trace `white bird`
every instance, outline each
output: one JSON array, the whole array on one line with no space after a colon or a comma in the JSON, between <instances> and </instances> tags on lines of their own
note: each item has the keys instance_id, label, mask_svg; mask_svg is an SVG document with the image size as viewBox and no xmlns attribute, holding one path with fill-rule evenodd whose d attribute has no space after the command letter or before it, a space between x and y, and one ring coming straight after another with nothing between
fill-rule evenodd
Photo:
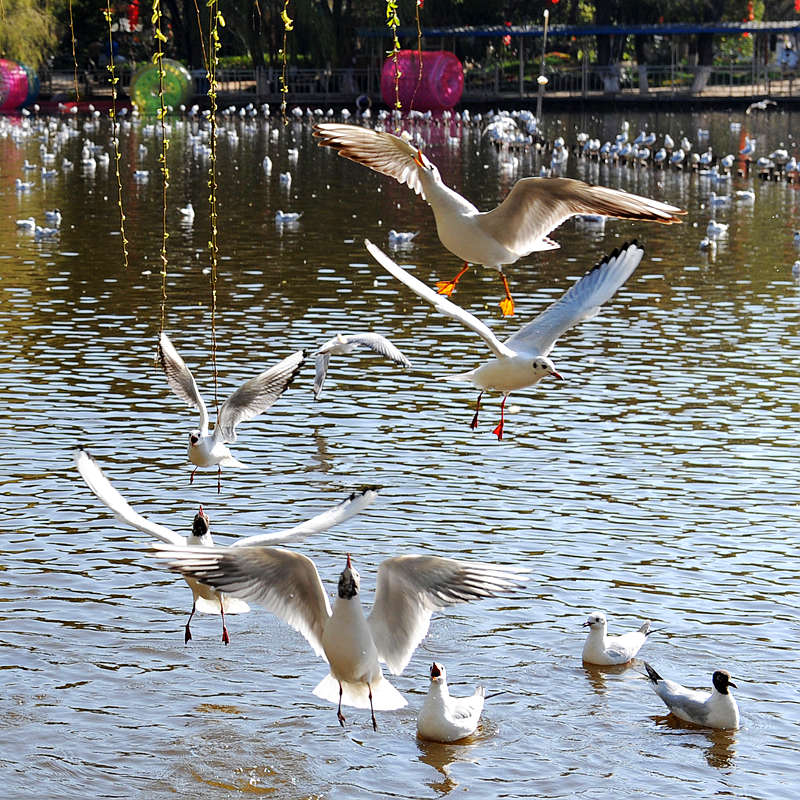
<instances>
[{"instance_id":1,"label":"white bird","mask_svg":"<svg viewBox=\"0 0 800 800\"><path fill-rule=\"evenodd\" d=\"M262 166L264 171L266 175L270 175L272 170L273 165L270 156L266 154L262 162Z\"/></svg>"},{"instance_id":2,"label":"white bird","mask_svg":"<svg viewBox=\"0 0 800 800\"><path fill-rule=\"evenodd\" d=\"M35 218L32 215L31 217L22 219L16 219L16 227L25 232L33 233L37 227Z\"/></svg>"},{"instance_id":3,"label":"white bird","mask_svg":"<svg viewBox=\"0 0 800 800\"><path fill-rule=\"evenodd\" d=\"M502 343L483 322L448 299L440 295L403 269L370 242L366 241L367 249L384 268L442 313L459 321L482 338L495 357L481 366L465 374L443 376L444 380L467 381L480 389L475 415L470 425L474 430L477 426L481 397L485 390L496 390L503 394L500 422L493 432L501 440L503 432L505 404L510 392L533 385L549 375L562 379L548 355L561 335L576 324L595 315L603 304L609 300L624 283L641 261L644 250L634 242L614 251L574 284L554 303Z\"/></svg>"},{"instance_id":4,"label":"white bird","mask_svg":"<svg viewBox=\"0 0 800 800\"><path fill-rule=\"evenodd\" d=\"M236 428L239 423L250 419L270 408L273 404L292 383L305 358L305 352L301 350L243 384L221 406L214 432L209 434L209 421L208 412L191 373L165 333L161 332L158 349L159 360L169 385L177 396L200 413L200 427L189 434L188 458L195 467L190 476L190 484L198 467L218 465L218 493L220 489L221 466L246 467L232 456L227 445L236 441Z\"/></svg>"},{"instance_id":5,"label":"white bird","mask_svg":"<svg viewBox=\"0 0 800 800\"><path fill-rule=\"evenodd\" d=\"M725 223L720 223L713 219L708 222L706 230L707 235L712 238L720 238L727 235L729 226Z\"/></svg>"},{"instance_id":6,"label":"white bird","mask_svg":"<svg viewBox=\"0 0 800 800\"><path fill-rule=\"evenodd\" d=\"M45 220L50 223L56 227L60 227L62 220L62 214L58 208L50 210L45 210L44 213Z\"/></svg>"},{"instance_id":7,"label":"white bird","mask_svg":"<svg viewBox=\"0 0 800 800\"><path fill-rule=\"evenodd\" d=\"M494 596L520 586L527 571L519 568L431 556L396 556L385 560L379 565L373 609L365 618L360 597L360 578L349 557L338 581L338 595L332 610L314 563L304 555L277 547L257 546L233 548L177 548L154 544L158 556L170 560L170 568L266 608L303 635L317 654L327 659L331 671L314 689L315 696L338 704L337 717L344 727L343 704L371 710L373 729L378 730L373 711L399 709L408 703L384 677L379 661L383 661L394 675L402 672L428 629L432 612L457 603Z\"/></svg>"},{"instance_id":8,"label":"white bird","mask_svg":"<svg viewBox=\"0 0 800 800\"><path fill-rule=\"evenodd\" d=\"M584 662L599 665L614 665L625 664L635 657L644 643L651 630L649 621L644 622L639 629L622 635L612 636L607 636L607 622L605 614L599 611L592 611L582 626L589 627L589 633L583 647L582 658Z\"/></svg>"},{"instance_id":9,"label":"white bird","mask_svg":"<svg viewBox=\"0 0 800 800\"><path fill-rule=\"evenodd\" d=\"M291 186L292 178L291 172L281 172L279 176L279 181L280 185L287 187Z\"/></svg>"},{"instance_id":10,"label":"white bird","mask_svg":"<svg viewBox=\"0 0 800 800\"><path fill-rule=\"evenodd\" d=\"M388 240L390 245L397 247L399 247L410 244L414 238L418 235L418 232L397 231L394 229L390 229L388 233Z\"/></svg>"},{"instance_id":11,"label":"white bird","mask_svg":"<svg viewBox=\"0 0 800 800\"><path fill-rule=\"evenodd\" d=\"M81 475L94 495L110 509L118 520L148 534L173 547L213 546L208 517L201 506L193 521L192 533L185 537L137 513L110 483L90 453L82 447L74 451L74 461ZM343 502L305 522L281 532L255 535L238 539L231 547L249 546L257 544L294 542L330 528L345 521L371 504L377 495L376 487L370 487L359 492L353 493ZM185 644L191 639L190 623L196 611L209 614L220 614L222 618L222 642L228 644L230 639L225 623L225 613L232 614L245 613L250 610L247 603L224 592L219 592L189 576L184 577L193 594L193 606L185 627Z\"/></svg>"},{"instance_id":12,"label":"white bird","mask_svg":"<svg viewBox=\"0 0 800 800\"><path fill-rule=\"evenodd\" d=\"M700 241L699 245L699 249L705 251L715 251L717 247L716 241L712 238L706 236Z\"/></svg>"},{"instance_id":13,"label":"white bird","mask_svg":"<svg viewBox=\"0 0 800 800\"><path fill-rule=\"evenodd\" d=\"M188 225L192 224L195 216L195 212L192 203L189 201L185 207L179 207L178 212L181 217L181 221Z\"/></svg>"},{"instance_id":14,"label":"white bird","mask_svg":"<svg viewBox=\"0 0 800 800\"><path fill-rule=\"evenodd\" d=\"M444 666L434 662L430 670L431 679L429 689L417 720L417 734L422 739L446 743L457 741L473 734L477 727L484 704L484 687L478 687L473 695L465 697L454 697L450 695L446 679L446 670Z\"/></svg>"},{"instance_id":15,"label":"white bird","mask_svg":"<svg viewBox=\"0 0 800 800\"><path fill-rule=\"evenodd\" d=\"M792 274L795 279L800 278L800 259L794 262L792 269Z\"/></svg>"},{"instance_id":16,"label":"white bird","mask_svg":"<svg viewBox=\"0 0 800 800\"><path fill-rule=\"evenodd\" d=\"M719 669L712 674L712 692L692 690L670 680L663 679L648 663L643 662L654 690L673 714L683 720L700 726L721 729L735 729L739 727L739 710L735 699L729 691L729 687L738 688L731 680L730 672Z\"/></svg>"},{"instance_id":17,"label":"white bird","mask_svg":"<svg viewBox=\"0 0 800 800\"><path fill-rule=\"evenodd\" d=\"M737 190L735 193L735 197L737 202L747 204L753 204L755 201L755 194L754 190Z\"/></svg>"},{"instance_id":18,"label":"white bird","mask_svg":"<svg viewBox=\"0 0 800 800\"><path fill-rule=\"evenodd\" d=\"M500 305L505 315L513 314L513 303L503 267L532 252L557 248L558 244L548 238L548 234L571 216L581 213L654 221L668 224L680 221L678 214L686 213L671 205L606 187L592 186L577 180L565 178L524 178L518 181L502 203L492 211L482 213L471 203L444 183L435 165L421 152L404 139L392 134L352 125L319 124L313 129L319 145L335 148L340 155L406 184L425 199L432 208L439 238L444 247L464 261L464 266L454 280L437 282L438 292L449 296L471 262L498 269L507 294Z\"/></svg>"},{"instance_id":19,"label":"white bird","mask_svg":"<svg viewBox=\"0 0 800 800\"><path fill-rule=\"evenodd\" d=\"M357 334L338 334L323 345L314 353L316 372L314 386L314 396L317 401L320 397L327 372L331 355L350 354L359 347L367 348L386 357L404 367L410 367L411 363L404 354L400 351L387 339L379 334L370 332Z\"/></svg>"},{"instance_id":20,"label":"white bird","mask_svg":"<svg viewBox=\"0 0 800 800\"><path fill-rule=\"evenodd\" d=\"M289 224L298 222L304 212L284 212L279 209L275 215L275 220L276 224Z\"/></svg>"}]
</instances>

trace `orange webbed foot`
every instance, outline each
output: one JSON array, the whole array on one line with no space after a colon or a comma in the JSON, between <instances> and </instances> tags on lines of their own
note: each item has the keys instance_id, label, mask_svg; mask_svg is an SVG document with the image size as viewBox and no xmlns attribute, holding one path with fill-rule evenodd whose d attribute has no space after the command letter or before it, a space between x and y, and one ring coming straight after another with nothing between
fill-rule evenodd
<instances>
[{"instance_id":1,"label":"orange webbed foot","mask_svg":"<svg viewBox=\"0 0 800 800\"><path fill-rule=\"evenodd\" d=\"M440 281L436 282L437 293L449 297L451 296L454 290L456 285L456 281L452 280L447 281Z\"/></svg>"},{"instance_id":2,"label":"orange webbed foot","mask_svg":"<svg viewBox=\"0 0 800 800\"><path fill-rule=\"evenodd\" d=\"M503 436L504 422L502 421L494 428L493 433L497 436L498 440L502 440Z\"/></svg>"},{"instance_id":3,"label":"orange webbed foot","mask_svg":"<svg viewBox=\"0 0 800 800\"><path fill-rule=\"evenodd\" d=\"M515 306L513 299L510 297L505 297L500 301L499 305L501 309L503 316L514 316L514 312Z\"/></svg>"}]
</instances>

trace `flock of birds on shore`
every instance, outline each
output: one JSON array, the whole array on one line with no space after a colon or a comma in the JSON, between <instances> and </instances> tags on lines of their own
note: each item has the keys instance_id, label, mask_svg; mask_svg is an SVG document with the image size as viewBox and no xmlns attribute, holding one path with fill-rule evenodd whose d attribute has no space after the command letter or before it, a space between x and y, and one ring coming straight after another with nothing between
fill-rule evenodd
<instances>
[{"instance_id":1,"label":"flock of birds on shore","mask_svg":"<svg viewBox=\"0 0 800 800\"><path fill-rule=\"evenodd\" d=\"M610 216L669 224L680 223L683 210L656 200L559 176L571 153L586 159L615 159L630 165L705 170L715 183L724 184L738 160L694 154L687 139L676 149L670 138L653 154L654 134L643 134L642 141L606 143L580 133L571 149L559 138L550 146L551 162L539 177L519 179L500 206L485 213L445 184L433 162L424 154L421 134L394 135L389 112L376 114L378 127L368 127L369 115L358 121L330 122L331 114L302 112L293 116L313 121L317 143L408 186L431 206L440 242L465 264L454 278L429 287L403 269L376 245L366 240L365 247L379 265L440 312L456 320L482 338L493 357L478 368L446 378L472 383L480 392L470 426L476 429L483 392L502 394L497 439L503 439L505 406L510 393L548 377L561 378L550 355L559 337L576 324L595 315L637 268L645 251L635 240L613 251L541 313L502 343L485 323L449 299L470 264L497 270L506 292L500 304L503 315L514 315L514 306L504 268L530 253L559 247L548 235L568 218L603 219ZM262 605L301 633L317 655L326 659L331 671L314 690L315 695L338 704L337 718L344 725L343 705L370 709L372 725L377 730L375 711L402 708L407 702L382 674L381 662L399 675L426 634L433 611L458 603L496 596L523 586L527 569L431 556L397 556L380 564L373 608L366 617L359 598L360 578L348 553L333 609L312 560L283 546L340 524L368 506L378 494L374 486L354 494L334 508L288 530L244 538L227 547L214 546L207 514L200 508L186 537L138 514L113 487L89 452L82 448L75 452L75 464L90 489L120 520L159 539L156 555L187 580L194 602L184 629L184 642L191 640L190 622L196 612L221 615L223 643L230 641L224 615L247 612L250 602ZM219 489L221 467L244 467L230 451L239 424L267 411L291 385L307 357L301 350L243 384L222 404L214 429L194 378L166 333L160 334L157 353L168 385L177 397L200 413L199 427L189 433L188 457L194 468L217 467ZM655 692L678 718L704 727L738 728L739 716L730 675L724 669L713 672L711 692L693 691L660 676L650 664L643 664ZM465 698L450 697L444 666L435 661L430 669L430 688L418 717L419 736L445 742L462 740L476 730L484 702L483 688ZM39 136L49 164L61 145L72 136L85 136L81 168L96 169L99 146L89 138L100 124L94 113L81 124L27 116L28 127L0 122L0 137ZM651 631L649 621L630 633L609 637L605 614L595 610L584 623L589 629L582 656L588 664L617 665L634 660ZM367 348L406 368L411 362L386 337L374 332L338 334L315 350L314 395L319 400L331 357ZM485 121L465 112L443 124L481 124L483 133L507 154L522 146L545 149L530 113L498 114ZM755 166L766 175L795 179L797 163L771 154L772 167ZM389 245L411 246L416 232L390 231ZM225 115L253 123L264 112L252 107ZM17 222L21 232L38 234L34 217ZM296 222L300 215L278 210L275 223ZM194 134L201 149L208 140L208 129L201 123ZM47 218L56 237L62 214L54 209ZM192 203L178 210L184 224L193 224ZM18 193L31 191L24 180L17 178ZM190 108L185 119L203 116ZM266 157L262 165L267 173L273 167ZM411 119L425 125L425 114ZM123 116L121 126L137 122Z\"/></svg>"}]
</instances>

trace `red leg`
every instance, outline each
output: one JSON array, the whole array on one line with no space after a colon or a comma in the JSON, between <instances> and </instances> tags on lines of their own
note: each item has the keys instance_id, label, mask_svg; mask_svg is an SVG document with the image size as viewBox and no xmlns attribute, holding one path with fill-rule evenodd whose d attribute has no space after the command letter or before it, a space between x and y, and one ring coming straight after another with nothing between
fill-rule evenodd
<instances>
[{"instance_id":1,"label":"red leg","mask_svg":"<svg viewBox=\"0 0 800 800\"><path fill-rule=\"evenodd\" d=\"M218 495L221 491L221 466L218 466Z\"/></svg>"},{"instance_id":2,"label":"red leg","mask_svg":"<svg viewBox=\"0 0 800 800\"><path fill-rule=\"evenodd\" d=\"M192 619L195 612L196 606L196 602L193 602L192 610L185 626L185 643L188 643L192 638L190 627L190 623Z\"/></svg>"},{"instance_id":3,"label":"red leg","mask_svg":"<svg viewBox=\"0 0 800 800\"><path fill-rule=\"evenodd\" d=\"M505 291L505 297L500 302L501 309L504 316L514 316L514 302L511 296L510 290L507 278L501 270L500 275Z\"/></svg>"},{"instance_id":4,"label":"red leg","mask_svg":"<svg viewBox=\"0 0 800 800\"><path fill-rule=\"evenodd\" d=\"M192 484L194 479L195 474L197 470L197 467L195 467L190 476L190 484Z\"/></svg>"},{"instance_id":5,"label":"red leg","mask_svg":"<svg viewBox=\"0 0 800 800\"><path fill-rule=\"evenodd\" d=\"M503 399L501 403L501 418L499 423L493 431L494 434L497 435L498 440L501 440L503 437L504 421L504 409L505 405L508 395L504 395Z\"/></svg>"},{"instance_id":6,"label":"red leg","mask_svg":"<svg viewBox=\"0 0 800 800\"><path fill-rule=\"evenodd\" d=\"M471 429L475 430L478 425L478 417L480 408L480 404L483 392L482 390L478 397L476 405L476 409L475 414L470 424Z\"/></svg>"},{"instance_id":7,"label":"red leg","mask_svg":"<svg viewBox=\"0 0 800 800\"><path fill-rule=\"evenodd\" d=\"M337 711L337 717L339 721L341 726L344 727L345 719L344 715L342 714L341 707L342 700L343 690L341 682L339 682L339 703Z\"/></svg>"},{"instance_id":8,"label":"red leg","mask_svg":"<svg viewBox=\"0 0 800 800\"><path fill-rule=\"evenodd\" d=\"M220 597L220 610L222 621L222 641L225 645L229 645L230 639L225 623L223 603L222 597Z\"/></svg>"},{"instance_id":9,"label":"red leg","mask_svg":"<svg viewBox=\"0 0 800 800\"><path fill-rule=\"evenodd\" d=\"M448 281L438 281L436 284L437 292L442 295L451 296L458 282L463 275L469 268L469 263L465 262L463 267L453 279Z\"/></svg>"}]
</instances>

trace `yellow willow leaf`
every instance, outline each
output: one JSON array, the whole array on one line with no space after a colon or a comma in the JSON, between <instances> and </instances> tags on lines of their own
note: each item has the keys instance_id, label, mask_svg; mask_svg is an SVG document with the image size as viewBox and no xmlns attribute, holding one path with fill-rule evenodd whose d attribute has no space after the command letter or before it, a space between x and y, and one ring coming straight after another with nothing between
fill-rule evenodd
<instances>
[{"instance_id":1,"label":"yellow willow leaf","mask_svg":"<svg viewBox=\"0 0 800 800\"><path fill-rule=\"evenodd\" d=\"M281 18L284 23L286 32L293 30L293 21L288 15L285 7L281 14Z\"/></svg>"},{"instance_id":2,"label":"yellow willow leaf","mask_svg":"<svg viewBox=\"0 0 800 800\"><path fill-rule=\"evenodd\" d=\"M221 13L218 13L217 17L217 21L220 26L221 27L225 27L226 23L224 18Z\"/></svg>"},{"instance_id":3,"label":"yellow willow leaf","mask_svg":"<svg viewBox=\"0 0 800 800\"><path fill-rule=\"evenodd\" d=\"M154 38L158 40L164 42L168 42L167 38L160 30L156 30Z\"/></svg>"}]
</instances>

